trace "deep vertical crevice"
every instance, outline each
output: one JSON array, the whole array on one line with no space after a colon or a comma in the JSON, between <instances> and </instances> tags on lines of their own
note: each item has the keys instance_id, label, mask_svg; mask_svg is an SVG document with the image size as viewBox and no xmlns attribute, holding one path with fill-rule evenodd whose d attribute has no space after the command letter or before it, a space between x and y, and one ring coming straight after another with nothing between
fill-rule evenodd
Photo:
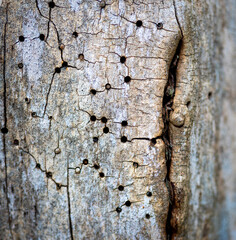
<instances>
[{"instance_id":1,"label":"deep vertical crevice","mask_svg":"<svg viewBox=\"0 0 236 240\"><path fill-rule=\"evenodd\" d=\"M7 129L7 95L6 76L6 36L8 20L8 12L9 2L6 6L6 19L4 27L3 42L3 81L4 89L3 93L4 111L4 128ZM9 228L11 236L12 240L13 239L11 219L10 209L9 204L10 206L10 201L8 195L8 168L7 163L6 144L6 134L3 133L3 147L4 157L5 183L6 188L5 189L7 203L8 219Z\"/></svg>"},{"instance_id":2,"label":"deep vertical crevice","mask_svg":"<svg viewBox=\"0 0 236 240\"><path fill-rule=\"evenodd\" d=\"M71 240L75 239L73 237L73 229L72 225L71 212L71 207L70 198L69 183L69 160L67 160L67 191L68 207L68 211L69 227L71 239Z\"/></svg>"},{"instance_id":3,"label":"deep vertical crevice","mask_svg":"<svg viewBox=\"0 0 236 240\"><path fill-rule=\"evenodd\" d=\"M163 110L163 114L162 114L164 126L163 135L162 133L162 138L165 144L165 153L167 172L165 180L166 186L168 190L169 196L169 206L166 225L166 230L167 240L171 240L172 236L175 231L171 225L172 212L173 208L174 200L174 194L172 188L172 184L170 180L171 161L172 155L172 146L170 134L169 123L169 119L172 105L175 94L176 84L176 74L178 63L180 51L182 43L182 39L181 38L178 45L175 53L170 65L169 70L168 80L164 90L163 105L162 104Z\"/></svg>"}]
</instances>

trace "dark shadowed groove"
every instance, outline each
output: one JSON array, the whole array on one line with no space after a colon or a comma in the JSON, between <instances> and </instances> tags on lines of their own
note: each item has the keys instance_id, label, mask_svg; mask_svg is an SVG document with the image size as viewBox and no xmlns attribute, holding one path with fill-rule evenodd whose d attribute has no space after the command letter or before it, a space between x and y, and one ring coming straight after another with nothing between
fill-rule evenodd
<instances>
[{"instance_id":1,"label":"dark shadowed groove","mask_svg":"<svg viewBox=\"0 0 236 240\"><path fill-rule=\"evenodd\" d=\"M164 130L162 136L163 140L165 144L165 153L167 172L165 181L167 189L168 189L169 197L169 206L166 225L166 232L167 240L171 240L172 238L173 233L176 231L171 224L173 206L174 202L174 196L175 198L172 188L172 184L170 181L170 170L171 166L172 150L172 145L170 136L169 121L170 113L173 102L174 96L175 96L176 82L176 74L181 47L182 43L182 39L180 39L179 43L174 56L170 65L169 72L168 80L166 85L165 87L163 101L163 114L162 114L164 125Z\"/></svg>"},{"instance_id":2,"label":"dark shadowed groove","mask_svg":"<svg viewBox=\"0 0 236 240\"><path fill-rule=\"evenodd\" d=\"M73 229L71 217L71 208L70 199L69 184L69 161L67 158L67 191L68 207L68 211L69 225L71 240L74 240L73 235Z\"/></svg>"}]
</instances>

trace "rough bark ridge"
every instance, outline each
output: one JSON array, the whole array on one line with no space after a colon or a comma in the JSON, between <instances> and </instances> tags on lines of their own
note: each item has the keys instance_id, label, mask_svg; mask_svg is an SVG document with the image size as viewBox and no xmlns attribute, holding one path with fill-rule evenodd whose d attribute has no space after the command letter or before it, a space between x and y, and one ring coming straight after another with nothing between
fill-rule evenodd
<instances>
[{"instance_id":1,"label":"rough bark ridge","mask_svg":"<svg viewBox=\"0 0 236 240\"><path fill-rule=\"evenodd\" d=\"M223 92L215 93L224 76L220 67L222 49L218 52L223 43L223 38L218 39L219 33L224 27L223 20L214 28L216 40L209 34L211 22L216 23L216 18L223 15L219 2L183 1L127 0L89 1L59 0L55 1L31 0L8 1L0 1L1 51L2 70L1 93L1 181L3 186L0 191L1 211L0 225L1 239L46 239L85 239L222 239L218 233L211 233L220 228L222 233L228 232L219 221L223 202L215 197L217 191L223 196L217 176L221 169L220 154L215 155L211 152L220 150L219 130L213 129L219 122L222 109L211 108L212 95L218 94L215 102L218 107ZM202 178L205 185L199 185L196 179ZM205 119L204 111L209 111L210 117ZM204 141L211 151L204 151ZM213 176L206 178L213 167ZM208 139L209 128L214 131ZM212 21L207 21L205 16L210 16ZM211 125L213 118L214 113L216 121ZM211 164L205 160L211 157ZM202 131L200 139L197 134ZM218 77L217 84L213 81ZM202 194L205 202L200 199Z\"/></svg>"}]
</instances>

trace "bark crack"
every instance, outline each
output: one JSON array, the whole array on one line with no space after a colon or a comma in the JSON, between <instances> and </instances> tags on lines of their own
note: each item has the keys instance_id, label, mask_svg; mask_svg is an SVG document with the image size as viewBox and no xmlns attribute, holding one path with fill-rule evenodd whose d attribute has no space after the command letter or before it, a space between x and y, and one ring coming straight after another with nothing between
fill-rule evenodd
<instances>
[{"instance_id":1,"label":"bark crack","mask_svg":"<svg viewBox=\"0 0 236 240\"><path fill-rule=\"evenodd\" d=\"M164 90L163 105L163 113L162 115L164 124L164 128L162 136L162 138L165 144L165 153L167 172L165 180L166 186L168 190L169 198L169 206L166 225L166 230L167 240L171 240L172 238L172 234L174 233L175 229L174 230L171 224L172 214L174 199L174 195L171 181L170 180L171 165L172 151L172 146L169 125L169 121L170 113L172 110L173 98L174 100L176 85L176 74L179 57L182 41L182 37L179 42L175 53L171 63L170 65L169 72L168 80Z\"/></svg>"},{"instance_id":2,"label":"bark crack","mask_svg":"<svg viewBox=\"0 0 236 240\"><path fill-rule=\"evenodd\" d=\"M43 116L44 118L47 108L49 96L54 79L55 73L56 72L54 72L50 83L48 91L46 97L46 101L44 109Z\"/></svg>"},{"instance_id":3,"label":"bark crack","mask_svg":"<svg viewBox=\"0 0 236 240\"><path fill-rule=\"evenodd\" d=\"M175 16L177 22L181 33L182 39L183 37L183 32L181 27L180 22L178 18L177 10L175 0L173 0L173 4L174 8Z\"/></svg>"},{"instance_id":4,"label":"bark crack","mask_svg":"<svg viewBox=\"0 0 236 240\"><path fill-rule=\"evenodd\" d=\"M75 239L73 237L73 229L72 225L71 212L71 206L70 199L69 184L69 161L67 158L67 191L68 207L68 211L69 225L71 240Z\"/></svg>"},{"instance_id":5,"label":"bark crack","mask_svg":"<svg viewBox=\"0 0 236 240\"><path fill-rule=\"evenodd\" d=\"M4 127L6 130L7 132L7 96L6 77L6 36L8 20L8 10L9 2L6 6L6 19L4 27L3 40L3 79L4 89L3 93L4 109ZM3 133L3 149L4 155L5 181L6 191L5 189L7 203L8 219L8 223L11 236L12 240L13 238L13 236L11 222L12 221L11 218L10 209L9 204L10 206L10 201L8 195L8 172L6 152L6 134Z\"/></svg>"}]
</instances>

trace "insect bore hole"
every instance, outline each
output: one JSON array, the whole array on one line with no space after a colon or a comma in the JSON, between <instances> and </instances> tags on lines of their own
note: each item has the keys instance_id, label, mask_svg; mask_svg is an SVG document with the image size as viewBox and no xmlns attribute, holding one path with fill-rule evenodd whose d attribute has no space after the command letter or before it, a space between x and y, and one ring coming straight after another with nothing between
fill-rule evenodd
<instances>
[{"instance_id":1,"label":"insect bore hole","mask_svg":"<svg viewBox=\"0 0 236 240\"><path fill-rule=\"evenodd\" d=\"M103 178L105 177L105 174L102 172L100 172L99 175L102 179Z\"/></svg>"},{"instance_id":2,"label":"insect bore hole","mask_svg":"<svg viewBox=\"0 0 236 240\"><path fill-rule=\"evenodd\" d=\"M95 89L91 89L90 92L92 95L96 95L97 91Z\"/></svg>"},{"instance_id":3,"label":"insect bore hole","mask_svg":"<svg viewBox=\"0 0 236 240\"><path fill-rule=\"evenodd\" d=\"M130 76L126 76L124 79L125 84L126 83L129 83L131 81L131 77Z\"/></svg>"},{"instance_id":4,"label":"insect bore hole","mask_svg":"<svg viewBox=\"0 0 236 240\"><path fill-rule=\"evenodd\" d=\"M50 8L54 8L55 7L55 3L52 1L48 3L48 4Z\"/></svg>"},{"instance_id":5,"label":"insect bore hole","mask_svg":"<svg viewBox=\"0 0 236 240\"><path fill-rule=\"evenodd\" d=\"M20 37L19 35L19 40L20 42L24 42L25 38L25 37L21 35Z\"/></svg>"},{"instance_id":6,"label":"insect bore hole","mask_svg":"<svg viewBox=\"0 0 236 240\"><path fill-rule=\"evenodd\" d=\"M111 86L108 82L105 86L106 91L107 90L110 90L111 88Z\"/></svg>"},{"instance_id":7,"label":"insect bore hole","mask_svg":"<svg viewBox=\"0 0 236 240\"><path fill-rule=\"evenodd\" d=\"M72 35L75 39L76 38L78 37L78 33L76 31L72 33Z\"/></svg>"},{"instance_id":8,"label":"insect bore hole","mask_svg":"<svg viewBox=\"0 0 236 240\"><path fill-rule=\"evenodd\" d=\"M96 121L97 117L96 119L96 116L92 115L90 118L90 119L92 122Z\"/></svg>"},{"instance_id":9,"label":"insect bore hole","mask_svg":"<svg viewBox=\"0 0 236 240\"><path fill-rule=\"evenodd\" d=\"M122 136L121 138L121 142L125 143L126 141L127 143L127 137L126 136Z\"/></svg>"},{"instance_id":10,"label":"insect bore hole","mask_svg":"<svg viewBox=\"0 0 236 240\"><path fill-rule=\"evenodd\" d=\"M117 213L119 213L123 210L122 209L121 207L117 207L116 210Z\"/></svg>"},{"instance_id":11,"label":"insect bore hole","mask_svg":"<svg viewBox=\"0 0 236 240\"><path fill-rule=\"evenodd\" d=\"M163 24L164 23L161 22L157 23L156 27L157 25L157 29L159 29L159 30L163 28Z\"/></svg>"},{"instance_id":12,"label":"insect bore hole","mask_svg":"<svg viewBox=\"0 0 236 240\"><path fill-rule=\"evenodd\" d=\"M97 164L94 164L93 167L97 170L101 167Z\"/></svg>"},{"instance_id":13,"label":"insect bore hole","mask_svg":"<svg viewBox=\"0 0 236 240\"><path fill-rule=\"evenodd\" d=\"M83 162L84 165L87 165L88 163L88 159L84 159Z\"/></svg>"},{"instance_id":14,"label":"insect bore hole","mask_svg":"<svg viewBox=\"0 0 236 240\"><path fill-rule=\"evenodd\" d=\"M101 120L102 123L107 123L107 118L106 117L102 117Z\"/></svg>"},{"instance_id":15,"label":"insect bore hole","mask_svg":"<svg viewBox=\"0 0 236 240\"><path fill-rule=\"evenodd\" d=\"M120 185L119 187L118 185L118 190L121 191L125 190L124 189L124 186Z\"/></svg>"},{"instance_id":16,"label":"insect bore hole","mask_svg":"<svg viewBox=\"0 0 236 240\"><path fill-rule=\"evenodd\" d=\"M122 121L121 124L123 127L127 126L128 124L128 122L126 121Z\"/></svg>"},{"instance_id":17,"label":"insect bore hole","mask_svg":"<svg viewBox=\"0 0 236 240\"><path fill-rule=\"evenodd\" d=\"M45 35L44 34L40 34L39 37L40 40L43 41L45 40Z\"/></svg>"},{"instance_id":18,"label":"insect bore hole","mask_svg":"<svg viewBox=\"0 0 236 240\"><path fill-rule=\"evenodd\" d=\"M129 200L125 202L125 204L128 208L129 207L131 206L131 202Z\"/></svg>"},{"instance_id":19,"label":"insect bore hole","mask_svg":"<svg viewBox=\"0 0 236 240\"><path fill-rule=\"evenodd\" d=\"M78 57L82 62L84 59L84 54L79 54Z\"/></svg>"},{"instance_id":20,"label":"insect bore hole","mask_svg":"<svg viewBox=\"0 0 236 240\"><path fill-rule=\"evenodd\" d=\"M143 21L139 20L136 22L136 26L139 27L141 27L143 23L141 22Z\"/></svg>"},{"instance_id":21,"label":"insect bore hole","mask_svg":"<svg viewBox=\"0 0 236 240\"><path fill-rule=\"evenodd\" d=\"M133 166L134 168L138 168L139 166L140 165L136 162L133 162Z\"/></svg>"},{"instance_id":22,"label":"insect bore hole","mask_svg":"<svg viewBox=\"0 0 236 240\"><path fill-rule=\"evenodd\" d=\"M107 134L108 132L109 134L109 129L110 128L106 127L103 129L103 133Z\"/></svg>"},{"instance_id":23,"label":"insect bore hole","mask_svg":"<svg viewBox=\"0 0 236 240\"><path fill-rule=\"evenodd\" d=\"M126 57L125 56L121 56L120 59L120 61L123 65L126 61Z\"/></svg>"}]
</instances>

